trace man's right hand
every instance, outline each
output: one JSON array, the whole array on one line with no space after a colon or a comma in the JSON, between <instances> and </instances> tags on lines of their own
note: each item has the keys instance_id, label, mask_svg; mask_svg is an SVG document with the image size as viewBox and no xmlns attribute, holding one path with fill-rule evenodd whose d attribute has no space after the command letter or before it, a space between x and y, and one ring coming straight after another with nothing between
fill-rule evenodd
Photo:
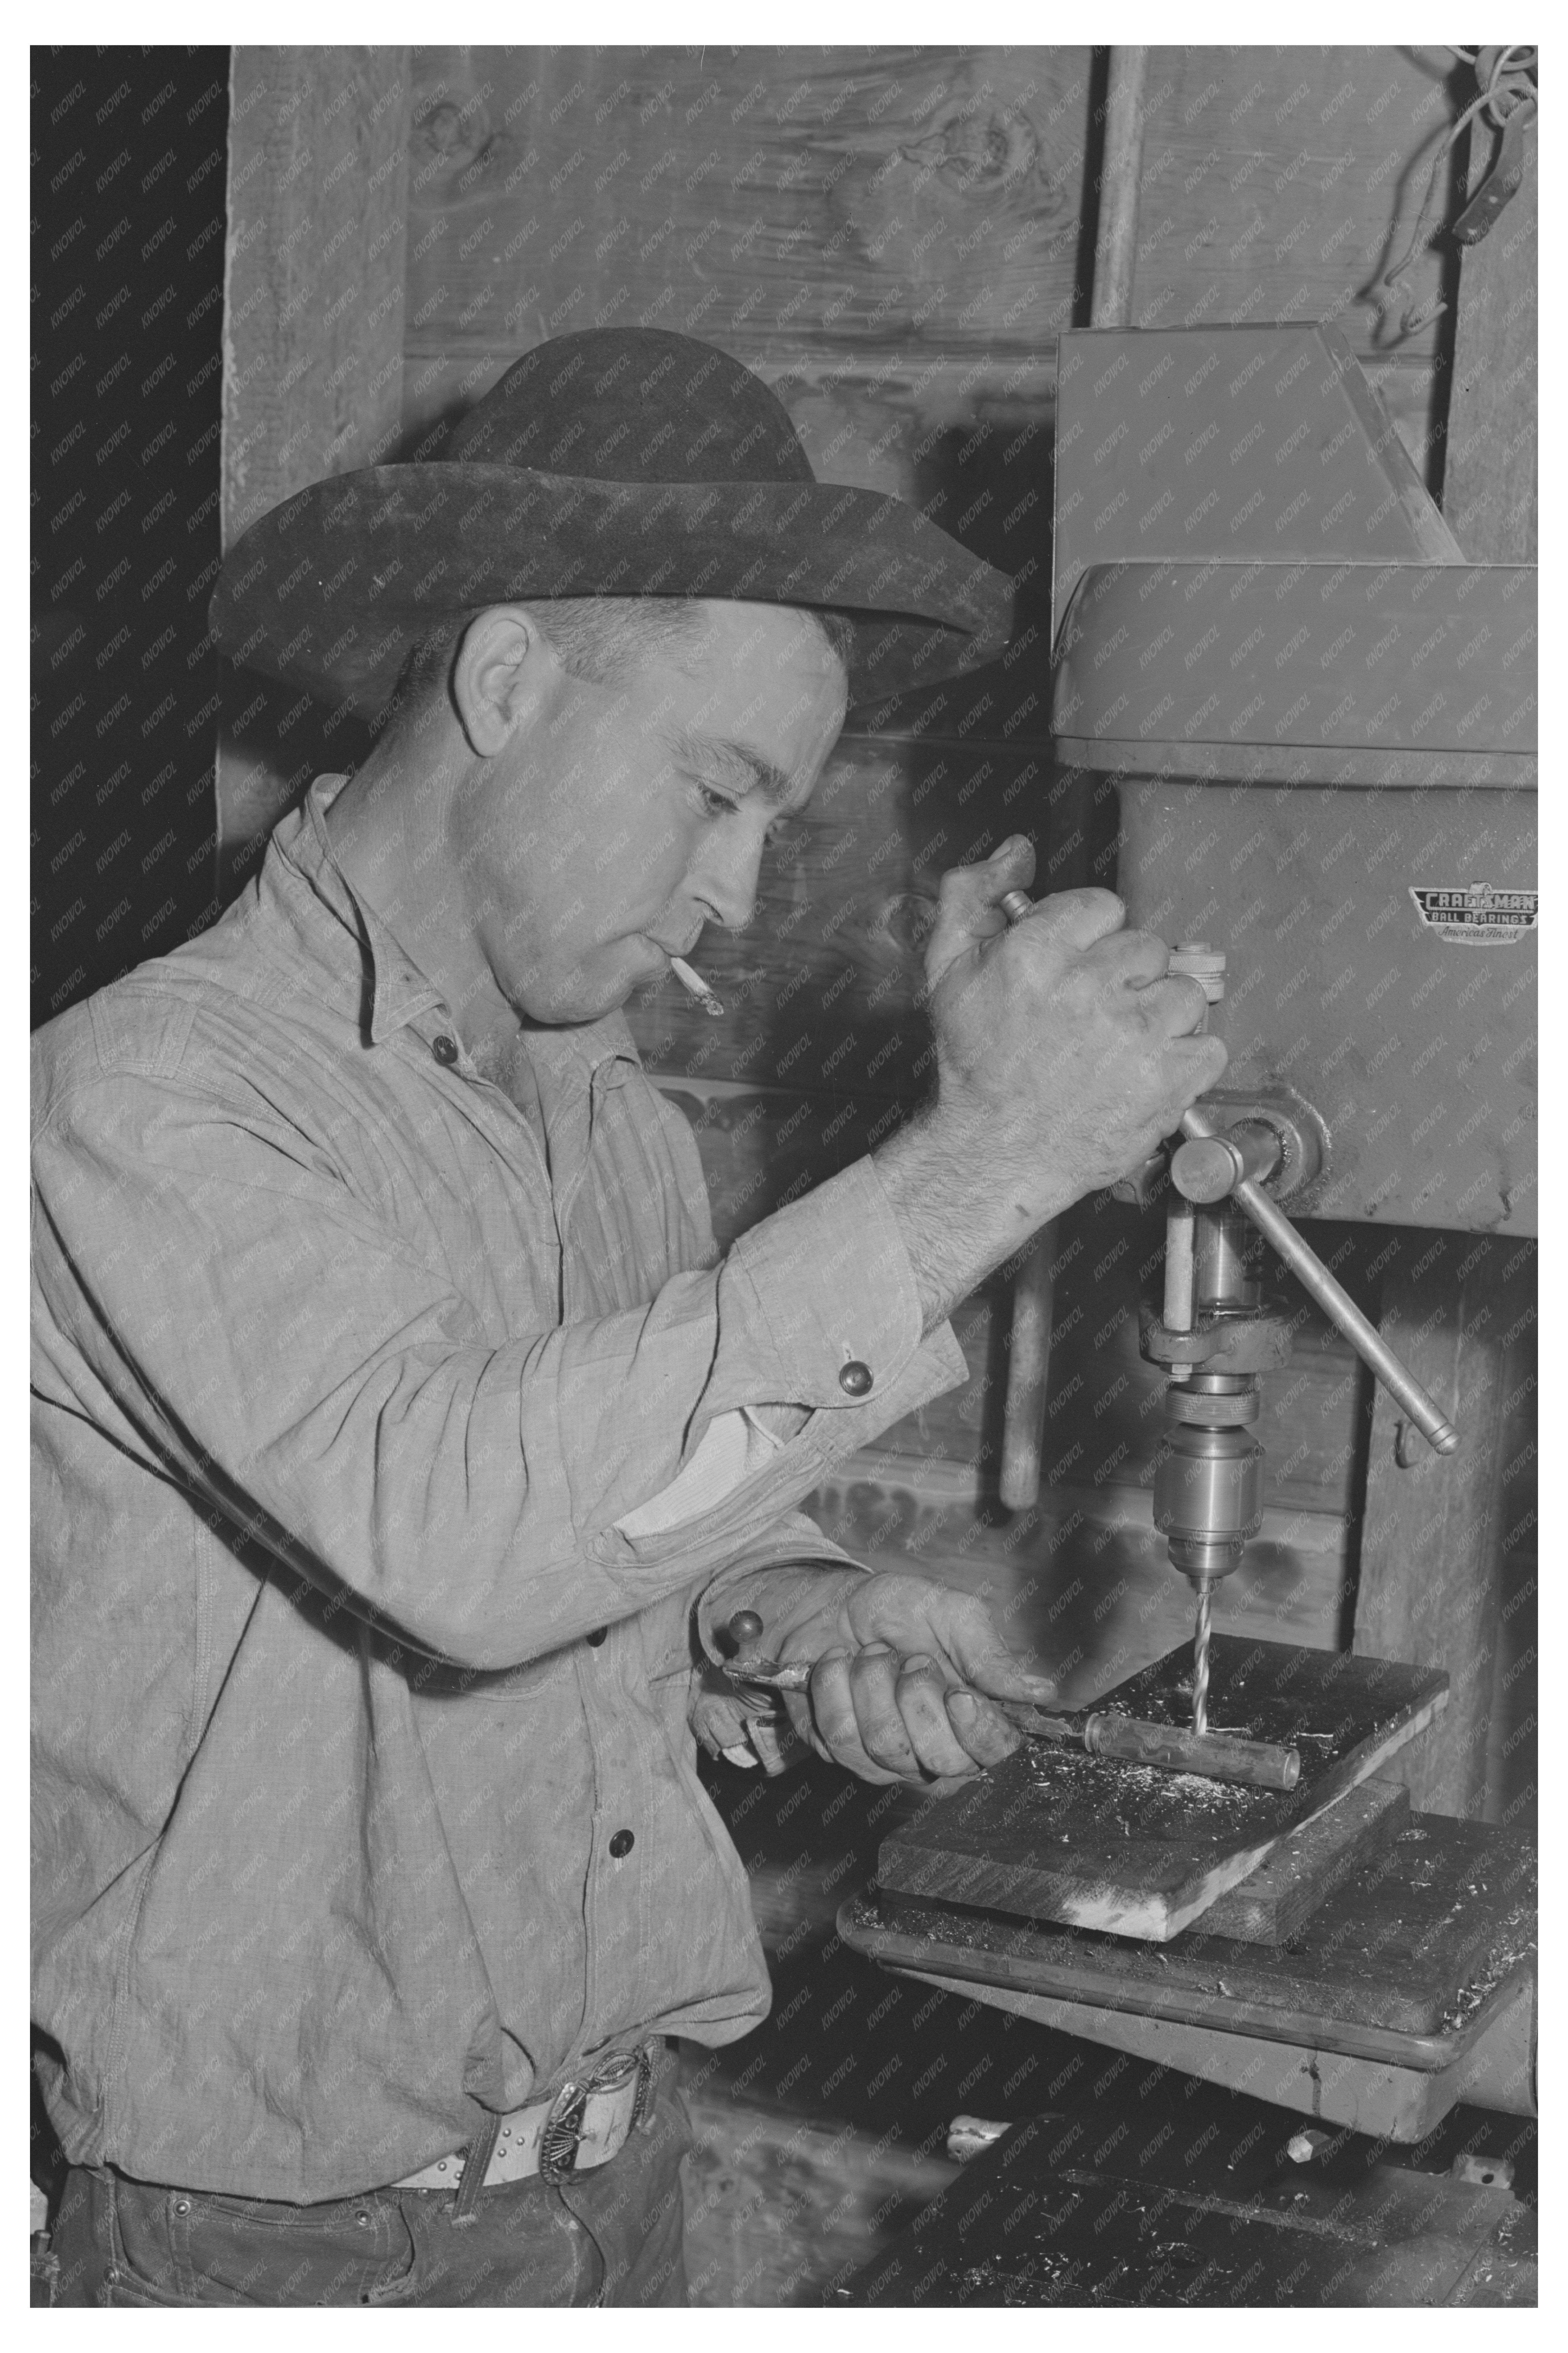
<instances>
[{"instance_id":1,"label":"man's right hand","mask_svg":"<svg viewBox=\"0 0 1568 2353\"><path fill-rule=\"evenodd\" d=\"M1005 892L1027 886L1035 863L1028 842L1014 839L985 861L943 877L938 918L924 957L939 1074L934 1102L874 1156L910 1251L930 1322L939 1318L1051 1215L1131 1170L1178 1124L1183 1110L1217 1082L1227 1060L1222 1042L1198 1032L1206 1001L1197 982L1168 975L1169 949L1152 934L1125 929L1125 910L1116 895L1095 888L1065 892L1037 902L1037 911L1010 927L999 903Z\"/></svg>"}]
</instances>

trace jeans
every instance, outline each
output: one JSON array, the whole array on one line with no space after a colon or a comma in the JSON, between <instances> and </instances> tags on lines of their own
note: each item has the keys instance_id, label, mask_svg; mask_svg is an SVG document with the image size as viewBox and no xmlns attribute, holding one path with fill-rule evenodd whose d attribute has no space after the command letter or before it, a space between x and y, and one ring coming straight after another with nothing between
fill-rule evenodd
<instances>
[{"instance_id":1,"label":"jeans","mask_svg":"<svg viewBox=\"0 0 1568 2353\"><path fill-rule=\"evenodd\" d=\"M72 2168L67 2176L52 2234L49 2268L54 2305L164 2308L211 2306L684 2306L687 2302L680 2163L692 2140L684 2104L667 2078L656 2090L649 2112L609 2164L552 2187L538 2177L481 2191L471 2219L455 2223L451 2193L385 2189L309 2207L141 2182L108 2168Z\"/></svg>"}]
</instances>

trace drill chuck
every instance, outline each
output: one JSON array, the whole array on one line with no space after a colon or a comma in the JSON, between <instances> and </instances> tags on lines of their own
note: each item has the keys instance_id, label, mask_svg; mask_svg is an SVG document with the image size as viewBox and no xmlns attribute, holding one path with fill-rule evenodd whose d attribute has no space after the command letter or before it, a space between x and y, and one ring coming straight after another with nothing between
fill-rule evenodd
<instances>
[{"instance_id":1,"label":"drill chuck","mask_svg":"<svg viewBox=\"0 0 1568 2353\"><path fill-rule=\"evenodd\" d=\"M1184 1419L1168 1422L1154 1482L1154 1524L1166 1539L1172 1565L1193 1579L1213 1579L1228 1574L1239 1565L1245 1545L1261 1526L1263 1449L1244 1427L1206 1427Z\"/></svg>"}]
</instances>

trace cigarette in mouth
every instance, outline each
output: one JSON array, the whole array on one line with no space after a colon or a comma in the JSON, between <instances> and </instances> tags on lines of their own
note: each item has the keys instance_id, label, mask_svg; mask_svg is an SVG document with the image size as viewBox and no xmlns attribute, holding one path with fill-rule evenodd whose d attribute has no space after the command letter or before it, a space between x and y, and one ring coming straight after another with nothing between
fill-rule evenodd
<instances>
[{"instance_id":1,"label":"cigarette in mouth","mask_svg":"<svg viewBox=\"0 0 1568 2353\"><path fill-rule=\"evenodd\" d=\"M683 958L671 956L671 968L683 987L700 1004L704 1011L711 1018L723 1018L724 1006L709 987Z\"/></svg>"}]
</instances>

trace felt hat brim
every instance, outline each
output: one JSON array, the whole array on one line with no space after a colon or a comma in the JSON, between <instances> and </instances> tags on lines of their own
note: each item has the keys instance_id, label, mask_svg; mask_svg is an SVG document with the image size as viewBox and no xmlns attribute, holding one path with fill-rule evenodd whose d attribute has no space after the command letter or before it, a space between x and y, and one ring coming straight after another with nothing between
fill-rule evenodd
<instances>
[{"instance_id":1,"label":"felt hat brim","mask_svg":"<svg viewBox=\"0 0 1568 2353\"><path fill-rule=\"evenodd\" d=\"M411 646L442 619L508 601L596 596L731 598L836 609L853 628L849 699L863 704L962 673L997 657L1008 642L1013 622L1013 583L901 500L865 489L814 481L636 481L547 473L501 462L447 461L376 466L316 482L258 520L230 551L209 609L214 640L235 659L268 675L309 686L321 700L373 716L385 702Z\"/></svg>"}]
</instances>

